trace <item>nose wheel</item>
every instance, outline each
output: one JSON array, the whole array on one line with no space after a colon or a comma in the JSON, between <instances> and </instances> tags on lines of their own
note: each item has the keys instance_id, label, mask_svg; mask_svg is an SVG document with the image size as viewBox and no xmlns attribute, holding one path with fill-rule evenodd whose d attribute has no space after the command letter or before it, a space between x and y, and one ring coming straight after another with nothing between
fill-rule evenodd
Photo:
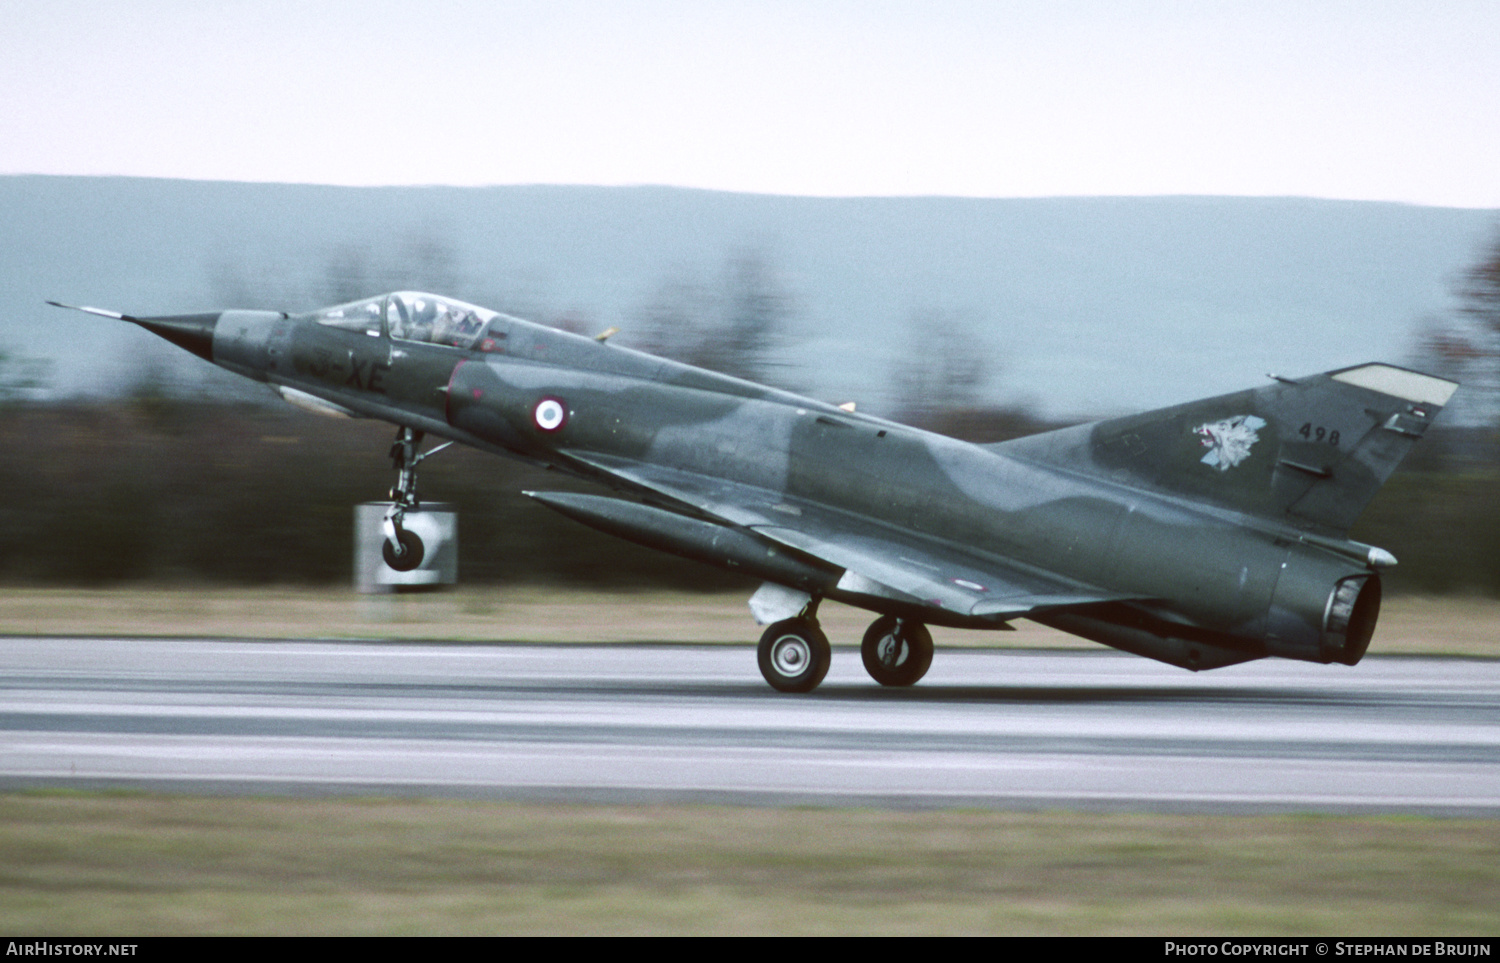
<instances>
[{"instance_id":1,"label":"nose wheel","mask_svg":"<svg viewBox=\"0 0 1500 963\"><path fill-rule=\"evenodd\" d=\"M398 473L397 485L389 491L392 502L381 523L385 537L382 549L382 557L388 567L399 572L412 571L421 565L425 555L425 546L417 534L403 527L406 512L418 509L419 501L416 490L418 465L427 458L448 447L453 443L448 442L422 453L417 451L424 437L423 432L404 427L399 429L390 451L393 467Z\"/></svg>"},{"instance_id":2,"label":"nose wheel","mask_svg":"<svg viewBox=\"0 0 1500 963\"><path fill-rule=\"evenodd\" d=\"M425 547L423 541L416 533L401 527L399 521L388 517L386 539L382 546L382 557L386 565L398 572L413 571L421 565L425 555ZM395 542L391 540L391 530L395 532Z\"/></svg>"}]
</instances>

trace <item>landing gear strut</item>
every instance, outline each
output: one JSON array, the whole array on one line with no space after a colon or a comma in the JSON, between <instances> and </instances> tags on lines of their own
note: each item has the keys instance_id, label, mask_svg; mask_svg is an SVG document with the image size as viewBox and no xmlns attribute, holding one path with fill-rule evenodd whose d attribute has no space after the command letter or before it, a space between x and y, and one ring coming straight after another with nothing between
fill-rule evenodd
<instances>
[{"instance_id":1,"label":"landing gear strut","mask_svg":"<svg viewBox=\"0 0 1500 963\"><path fill-rule=\"evenodd\" d=\"M383 518L382 526L385 537L382 552L383 559L390 568L400 572L412 571L422 564L426 553L421 537L402 526L406 512L418 509L419 499L416 492L417 466L424 460L452 444L448 442L422 453L416 452L424 437L424 433L403 426L398 431L390 452L393 467L398 473L397 485L390 490L391 505Z\"/></svg>"},{"instance_id":2,"label":"landing gear strut","mask_svg":"<svg viewBox=\"0 0 1500 963\"><path fill-rule=\"evenodd\" d=\"M816 611L819 599L813 598L797 616L774 623L764 633L758 646L758 663L763 676L772 687L782 692L803 693L813 691L826 675L831 661L831 647L816 618Z\"/></svg>"}]
</instances>

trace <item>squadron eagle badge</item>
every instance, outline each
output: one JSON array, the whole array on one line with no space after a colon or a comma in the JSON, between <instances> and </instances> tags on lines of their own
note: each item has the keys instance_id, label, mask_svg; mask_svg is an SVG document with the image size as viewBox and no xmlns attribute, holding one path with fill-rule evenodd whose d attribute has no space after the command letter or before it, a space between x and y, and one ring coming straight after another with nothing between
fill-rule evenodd
<instances>
[{"instance_id":1,"label":"squadron eagle badge","mask_svg":"<svg viewBox=\"0 0 1500 963\"><path fill-rule=\"evenodd\" d=\"M1258 431L1267 424L1265 420L1253 415L1241 415L1215 422L1202 424L1193 430L1199 436L1202 446L1210 450L1199 460L1222 473L1238 465L1248 457L1254 444L1259 440Z\"/></svg>"}]
</instances>

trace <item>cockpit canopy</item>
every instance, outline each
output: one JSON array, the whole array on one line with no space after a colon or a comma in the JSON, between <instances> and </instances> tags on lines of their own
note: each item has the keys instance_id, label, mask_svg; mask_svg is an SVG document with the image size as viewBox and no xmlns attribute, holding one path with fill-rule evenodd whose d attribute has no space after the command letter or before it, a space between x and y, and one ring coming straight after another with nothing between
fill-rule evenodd
<instances>
[{"instance_id":1,"label":"cockpit canopy","mask_svg":"<svg viewBox=\"0 0 1500 963\"><path fill-rule=\"evenodd\" d=\"M385 332L394 339L450 346L466 350L496 351L506 335L503 322L509 319L497 312L453 299L427 293L403 291L339 305L316 312L313 318L320 323L361 332L377 338Z\"/></svg>"}]
</instances>

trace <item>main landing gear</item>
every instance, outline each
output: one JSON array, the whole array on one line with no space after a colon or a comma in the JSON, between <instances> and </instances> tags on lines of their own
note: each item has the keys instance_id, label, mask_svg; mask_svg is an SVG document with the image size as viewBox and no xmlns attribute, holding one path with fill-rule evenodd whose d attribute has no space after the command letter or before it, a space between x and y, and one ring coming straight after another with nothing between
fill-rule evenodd
<instances>
[{"instance_id":1,"label":"main landing gear","mask_svg":"<svg viewBox=\"0 0 1500 963\"><path fill-rule=\"evenodd\" d=\"M402 525L406 512L418 509L419 501L416 491L416 468L422 461L454 443L448 442L420 454L416 451L425 436L423 432L403 427L398 430L390 452L393 467L398 473L397 485L390 490L391 505L384 517L382 523L385 539L382 550L383 559L390 568L400 572L412 571L421 565L425 556L425 547L420 537Z\"/></svg>"},{"instance_id":2,"label":"main landing gear","mask_svg":"<svg viewBox=\"0 0 1500 963\"><path fill-rule=\"evenodd\" d=\"M772 624L762 636L758 649L758 663L763 676L772 687L782 692L803 693L812 691L825 677L831 663L831 647L816 618L818 599L814 597L798 615Z\"/></svg>"},{"instance_id":3,"label":"main landing gear","mask_svg":"<svg viewBox=\"0 0 1500 963\"><path fill-rule=\"evenodd\" d=\"M771 686L781 692L802 693L813 691L825 677L831 663L831 647L816 618L819 598L813 598L797 616L773 623L763 634L758 647L758 663L763 676ZM933 640L925 625L887 615L876 620L865 634L861 647L862 660L867 671L874 680L884 686L903 687L913 685L925 675L933 659Z\"/></svg>"},{"instance_id":4,"label":"main landing gear","mask_svg":"<svg viewBox=\"0 0 1500 963\"><path fill-rule=\"evenodd\" d=\"M908 687L920 680L929 669L933 656L933 642L929 630L921 623L901 620L889 615L876 620L865 633L861 647L863 664L871 677L883 686Z\"/></svg>"}]
</instances>

